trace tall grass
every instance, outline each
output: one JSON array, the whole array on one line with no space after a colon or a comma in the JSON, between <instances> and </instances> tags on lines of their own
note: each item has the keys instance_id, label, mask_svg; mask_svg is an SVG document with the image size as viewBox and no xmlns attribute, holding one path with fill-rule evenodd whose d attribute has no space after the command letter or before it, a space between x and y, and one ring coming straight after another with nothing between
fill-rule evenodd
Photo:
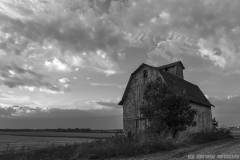
<instances>
[{"instance_id":1,"label":"tall grass","mask_svg":"<svg viewBox=\"0 0 240 160\"><path fill-rule=\"evenodd\" d=\"M230 130L225 128L219 128L218 130L214 130L207 132L199 132L191 134L189 139L190 141L190 143L196 144L200 144L209 142L223 139L232 138L233 138L231 134L230 136Z\"/></svg>"},{"instance_id":2,"label":"tall grass","mask_svg":"<svg viewBox=\"0 0 240 160\"><path fill-rule=\"evenodd\" d=\"M137 136L133 136L129 137L122 134L118 134L110 138L106 139L97 140L90 142L84 142L80 144L65 145L65 146L50 145L44 148L38 149L30 147L22 147L19 151L11 148L5 150L0 156L0 160L69 160L92 159L102 159L122 156L126 157L166 150L172 150L182 146L187 142L185 141L180 141L164 134L160 135L144 132L146 133L141 133ZM196 144L205 143L211 141L227 138L231 138L229 130L221 129L217 131L205 132L199 132L191 135L187 143Z\"/></svg>"},{"instance_id":3,"label":"tall grass","mask_svg":"<svg viewBox=\"0 0 240 160\"><path fill-rule=\"evenodd\" d=\"M173 146L174 141L172 139L168 139L158 136L147 134L146 135L145 133L137 137L134 137L130 138L123 135L117 135L109 139L96 141L95 143L86 143L79 148L83 151L85 151L79 156L84 157L85 157L92 154L94 155L98 155L100 157L109 158L107 157L126 156L132 156L142 154L150 153L163 150L170 150L174 148L174 144Z\"/></svg>"}]
</instances>

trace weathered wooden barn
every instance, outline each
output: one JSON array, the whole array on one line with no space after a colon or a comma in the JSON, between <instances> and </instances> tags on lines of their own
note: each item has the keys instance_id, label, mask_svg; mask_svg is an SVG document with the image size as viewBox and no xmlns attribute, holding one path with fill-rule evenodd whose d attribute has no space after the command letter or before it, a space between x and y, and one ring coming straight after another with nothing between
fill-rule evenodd
<instances>
[{"instance_id":1,"label":"weathered wooden barn","mask_svg":"<svg viewBox=\"0 0 240 160\"><path fill-rule=\"evenodd\" d=\"M184 93L186 97L189 100L191 107L197 110L197 115L195 116L196 126L194 127L188 127L184 133L188 133L196 131L207 130L212 129L212 116L211 107L213 106L204 95L197 85L195 85L185 80L184 79L183 70L185 69L181 61L180 61L166 65L158 67L148 66L150 65L144 64L140 65L138 69L134 71L131 75L124 93L122 99L119 103L119 105L123 105L123 125L124 133L137 133L138 131L146 129L149 124L148 120L144 116L141 112L140 106L143 99L143 93L146 86L150 81L160 77L161 81L169 86L173 87L177 93Z\"/></svg>"}]
</instances>

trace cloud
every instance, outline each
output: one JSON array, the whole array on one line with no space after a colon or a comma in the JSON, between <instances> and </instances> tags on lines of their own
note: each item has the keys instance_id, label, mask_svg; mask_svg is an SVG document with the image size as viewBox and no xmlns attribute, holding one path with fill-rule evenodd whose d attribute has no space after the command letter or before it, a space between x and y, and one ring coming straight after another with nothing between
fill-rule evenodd
<instances>
[{"instance_id":1,"label":"cloud","mask_svg":"<svg viewBox=\"0 0 240 160\"><path fill-rule=\"evenodd\" d=\"M50 70L66 71L70 71L70 66L86 68L91 68L97 71L100 71L108 75L117 73L118 68L111 57L112 54L120 49L124 45L125 41L119 31L115 30L108 18L96 15L94 10L90 6L90 2L79 4L81 9L85 4L85 10L77 9L78 10L73 10L67 7L72 7L70 1L69 3L53 1L46 1L46 3L38 2L34 2L26 0L22 3L16 2L10 2L4 1L0 3L2 7L0 11L1 27L2 38L1 49L8 54L17 54L23 56L28 56L34 52L38 54L43 54L45 58L52 58L53 60L46 59L44 62L45 66ZM104 57L99 58L99 52L106 54ZM59 59L67 58L65 62L64 62ZM21 11L29 11L27 15ZM17 12L19 14L13 14Z\"/></svg>"},{"instance_id":2,"label":"cloud","mask_svg":"<svg viewBox=\"0 0 240 160\"><path fill-rule=\"evenodd\" d=\"M21 87L20 85L21 90L23 88L28 90L32 92L35 90L35 87L31 87L27 86Z\"/></svg>"},{"instance_id":3,"label":"cloud","mask_svg":"<svg viewBox=\"0 0 240 160\"><path fill-rule=\"evenodd\" d=\"M66 62L67 60L68 62L71 66L85 68L86 67L85 64L86 66L84 59L79 56L66 56L66 60L67 58Z\"/></svg>"},{"instance_id":4,"label":"cloud","mask_svg":"<svg viewBox=\"0 0 240 160\"><path fill-rule=\"evenodd\" d=\"M116 98L118 99L103 99L96 101L96 100L92 102L102 106L109 108L112 108L122 110L122 107L118 105L118 104L120 100L120 98Z\"/></svg>"},{"instance_id":5,"label":"cloud","mask_svg":"<svg viewBox=\"0 0 240 160\"><path fill-rule=\"evenodd\" d=\"M14 117L18 116L29 117L35 118L33 117L52 118L91 118L102 117L107 116L120 115L120 112L116 110L112 107L108 108L94 109L87 110L73 109L68 109L52 108L32 107L25 106L21 106L15 105L16 106L8 107L0 107L0 116L9 116Z\"/></svg>"},{"instance_id":6,"label":"cloud","mask_svg":"<svg viewBox=\"0 0 240 160\"><path fill-rule=\"evenodd\" d=\"M11 116L16 113L16 110L12 108L0 108L0 116Z\"/></svg>"},{"instance_id":7,"label":"cloud","mask_svg":"<svg viewBox=\"0 0 240 160\"><path fill-rule=\"evenodd\" d=\"M40 90L38 91L47 93L52 94L64 94L64 91L58 91L49 89L42 87L38 89Z\"/></svg>"},{"instance_id":8,"label":"cloud","mask_svg":"<svg viewBox=\"0 0 240 160\"><path fill-rule=\"evenodd\" d=\"M47 67L49 71L55 70L58 71L62 71L67 72L72 70L66 65L68 64L65 64L60 61L56 58L51 62L47 61L45 63L46 68Z\"/></svg>"},{"instance_id":9,"label":"cloud","mask_svg":"<svg viewBox=\"0 0 240 160\"><path fill-rule=\"evenodd\" d=\"M61 78L63 79L59 79L59 82L65 84L69 84L70 83L69 79L65 78Z\"/></svg>"},{"instance_id":10,"label":"cloud","mask_svg":"<svg viewBox=\"0 0 240 160\"><path fill-rule=\"evenodd\" d=\"M124 88L127 86L125 85L114 84L100 83L89 83L90 85L95 86L107 86L111 87Z\"/></svg>"},{"instance_id":11,"label":"cloud","mask_svg":"<svg viewBox=\"0 0 240 160\"><path fill-rule=\"evenodd\" d=\"M61 78L63 79L59 79L59 81L62 85L65 91L70 90L70 84L71 84L70 80L66 78Z\"/></svg>"},{"instance_id":12,"label":"cloud","mask_svg":"<svg viewBox=\"0 0 240 160\"><path fill-rule=\"evenodd\" d=\"M110 102L96 102L97 104L108 107L113 108L120 108L121 110L121 106L118 105L118 103Z\"/></svg>"},{"instance_id":13,"label":"cloud","mask_svg":"<svg viewBox=\"0 0 240 160\"><path fill-rule=\"evenodd\" d=\"M15 88L19 87L21 89L26 89L32 91L34 91L36 87L37 88L44 92L51 91L55 93L60 92L68 91L70 89L66 89L66 87L59 82L56 81L50 77L41 73L31 70L20 67L15 63L5 64L4 63L0 65L0 71L1 83L11 88Z\"/></svg>"},{"instance_id":14,"label":"cloud","mask_svg":"<svg viewBox=\"0 0 240 160\"><path fill-rule=\"evenodd\" d=\"M2 106L17 105L23 105L34 106L38 105L38 102L34 101L31 100L30 97L26 96L17 96L11 93L10 94L8 93L1 92L0 95L0 105Z\"/></svg>"},{"instance_id":15,"label":"cloud","mask_svg":"<svg viewBox=\"0 0 240 160\"><path fill-rule=\"evenodd\" d=\"M40 128L82 128L103 129L118 129L122 128L122 118L121 109L109 108L89 110L70 109L48 108L33 107L21 106L13 106L11 107L0 107L0 119L2 123L2 128L12 128L16 129L21 128L35 128L33 129Z\"/></svg>"},{"instance_id":16,"label":"cloud","mask_svg":"<svg viewBox=\"0 0 240 160\"><path fill-rule=\"evenodd\" d=\"M227 99L232 99L230 98L238 97L238 95L228 95Z\"/></svg>"},{"instance_id":17,"label":"cloud","mask_svg":"<svg viewBox=\"0 0 240 160\"><path fill-rule=\"evenodd\" d=\"M225 0L221 1L212 1L200 0L196 2L192 2L191 0L184 0L180 2L176 0L171 1L163 0L160 1L156 0L147 1L141 0L129 1L129 8L127 8L127 16L122 20L128 29L126 32L126 39L133 45L141 47L145 45L150 49L150 52L154 51L158 48L162 50L160 54L169 61L173 61L173 58L182 54L188 54L200 56L205 59L212 61L217 66L228 69L228 71L234 68L239 68L239 32L239 20L238 18L240 2L234 0L233 3ZM219 52L217 54L215 48L219 48ZM170 56L166 53L171 52ZM130 29L134 30L131 33Z\"/></svg>"},{"instance_id":18,"label":"cloud","mask_svg":"<svg viewBox=\"0 0 240 160\"><path fill-rule=\"evenodd\" d=\"M237 70L240 68L239 39L240 39L239 18L238 19L240 2L236 0L231 1L225 0L220 1L200 0L196 2L189 0L183 0L180 2L176 0L152 0L148 1L144 0L116 1L84 1L80 0L66 1L49 0L43 1L32 1L28 0L20 1L8 1L4 0L0 2L1 7L0 12L0 48L2 57L8 57L17 55L26 61L28 66L40 68L43 66L50 71L68 71L80 69L88 69L108 75L122 73L117 62L125 57L124 50L129 47L135 47L148 49L149 62L155 64L154 56L160 56L169 61L173 61L180 58L181 54L194 55L213 62L212 64L228 71ZM30 65L31 61L37 62Z\"/></svg>"},{"instance_id":19,"label":"cloud","mask_svg":"<svg viewBox=\"0 0 240 160\"><path fill-rule=\"evenodd\" d=\"M127 54L119 52L118 55L118 56L120 60L124 60L126 55Z\"/></svg>"}]
</instances>

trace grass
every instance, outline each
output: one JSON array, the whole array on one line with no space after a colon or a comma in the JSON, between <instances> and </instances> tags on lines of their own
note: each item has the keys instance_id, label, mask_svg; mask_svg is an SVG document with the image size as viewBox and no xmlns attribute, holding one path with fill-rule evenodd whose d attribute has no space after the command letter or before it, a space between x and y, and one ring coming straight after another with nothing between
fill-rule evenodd
<instances>
[{"instance_id":1,"label":"grass","mask_svg":"<svg viewBox=\"0 0 240 160\"><path fill-rule=\"evenodd\" d=\"M190 143L196 144L200 144L209 142L223 139L232 138L233 138L231 134L230 135L230 130L228 129L222 128L217 129L219 130L213 130L209 132L199 132L195 133L190 136Z\"/></svg>"},{"instance_id":2,"label":"grass","mask_svg":"<svg viewBox=\"0 0 240 160\"><path fill-rule=\"evenodd\" d=\"M119 134L107 139L96 140L91 142L84 142L80 144L65 145L63 146L50 145L44 148L39 149L28 147L23 147L19 150L15 150L11 148L6 149L0 156L0 159L9 160L69 160L92 159L102 159L116 157L125 157L134 156L142 154L146 154L166 150L172 150L184 145L185 143L198 144L205 143L210 141L214 141L227 138L231 138L229 130L221 129L217 131L205 132L199 132L191 135L187 142L185 141L177 141L170 136L161 135L155 136L157 135L146 133L142 133L137 137L128 137L122 134Z\"/></svg>"}]
</instances>

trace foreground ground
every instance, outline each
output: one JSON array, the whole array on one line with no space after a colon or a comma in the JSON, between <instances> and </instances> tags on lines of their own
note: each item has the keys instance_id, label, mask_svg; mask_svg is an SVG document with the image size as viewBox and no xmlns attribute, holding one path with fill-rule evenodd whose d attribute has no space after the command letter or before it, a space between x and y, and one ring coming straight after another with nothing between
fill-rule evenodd
<instances>
[{"instance_id":1,"label":"foreground ground","mask_svg":"<svg viewBox=\"0 0 240 160\"><path fill-rule=\"evenodd\" d=\"M240 131L232 131L231 134L234 138L235 139L228 139L211 142L205 144L197 145L190 145L186 147L182 147L178 149L176 149L172 151L163 151L156 153L127 158L115 158L110 160L114 160L116 159L121 160L176 160L197 159L238 159L240 160Z\"/></svg>"},{"instance_id":2,"label":"foreground ground","mask_svg":"<svg viewBox=\"0 0 240 160\"><path fill-rule=\"evenodd\" d=\"M164 151L152 154L144 155L128 158L116 158L119 160L183 160L190 159L194 157L194 159L214 159L213 156L215 156L215 159L224 159L219 157L222 156L236 156L232 158L224 158L227 159L240 159L240 139L225 139L227 140L222 140L205 144L199 145L192 145L187 147L181 148L171 151Z\"/></svg>"},{"instance_id":3,"label":"foreground ground","mask_svg":"<svg viewBox=\"0 0 240 160\"><path fill-rule=\"evenodd\" d=\"M237 137L240 137L240 131L236 131L231 133L236 139L228 139L220 140L198 145L189 145L185 144L177 147L179 149L170 150L166 151L162 147L163 151L152 154L141 155L134 157L130 158L126 158L116 157L112 159L121 159L134 160L141 159L139 160L176 159L217 159L230 158L220 156L234 156L230 159L240 159L240 139ZM88 138L71 138L71 136L74 137L86 136L87 132L86 134L76 133L28 133L8 133L12 135L0 135L0 144L12 144L17 146L16 143L21 145L29 143L32 145L40 144L46 142L54 141L67 143L72 143L76 142L80 143L86 141L92 141ZM103 152L109 152L113 153L113 151L117 153L120 148L123 150L126 146L128 151L132 146L125 145L121 148L121 146L115 145L115 140L114 143L84 143L84 145L73 147L69 146L57 148L50 148L44 151L44 153L51 153L49 156L56 153L66 155L58 158L58 160L65 160L66 156L72 160L86 159L86 157L82 157L83 152L78 152L81 150L85 152L90 149L91 149L88 153L92 153L92 149L90 148L94 147L95 153L100 159L100 152L96 152L97 150ZM96 135L94 136L98 138L107 136L107 134L95 133L91 135L91 136ZM10 151L9 156L7 156L9 160L13 160L11 156L13 152ZM15 156L15 159L18 160L19 156ZM113 146L116 150L111 151ZM147 147L143 145L140 149ZM116 142L120 142L117 137ZM26 157L25 152L22 156ZM135 149L130 151L139 151ZM31 152L29 155L33 154L35 152ZM127 152L126 149L124 151L125 154ZM50 160L54 160L53 156ZM110 144L110 149L109 147L107 144ZM42 156L39 155L40 152L36 155ZM195 144L194 142L190 144ZM119 155L124 155L123 153ZM27 160L32 160L31 158Z\"/></svg>"}]
</instances>

